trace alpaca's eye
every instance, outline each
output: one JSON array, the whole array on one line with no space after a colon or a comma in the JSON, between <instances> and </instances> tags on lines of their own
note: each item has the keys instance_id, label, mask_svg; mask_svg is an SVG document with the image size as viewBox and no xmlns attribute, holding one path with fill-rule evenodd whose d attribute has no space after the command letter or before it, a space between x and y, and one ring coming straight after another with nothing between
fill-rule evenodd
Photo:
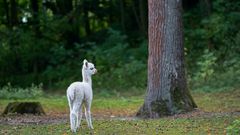
<instances>
[{"instance_id":1,"label":"alpaca's eye","mask_svg":"<svg viewBox=\"0 0 240 135\"><path fill-rule=\"evenodd\" d=\"M93 70L95 68L90 68L90 70Z\"/></svg>"}]
</instances>

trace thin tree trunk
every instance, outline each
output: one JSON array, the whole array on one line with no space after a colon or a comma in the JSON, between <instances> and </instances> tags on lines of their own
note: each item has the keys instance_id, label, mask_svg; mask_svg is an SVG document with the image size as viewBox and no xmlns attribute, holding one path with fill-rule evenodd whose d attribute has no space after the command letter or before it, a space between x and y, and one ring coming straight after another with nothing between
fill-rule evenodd
<instances>
[{"instance_id":1,"label":"thin tree trunk","mask_svg":"<svg viewBox=\"0 0 240 135\"><path fill-rule=\"evenodd\" d=\"M140 0L139 3L139 11L140 15L141 29L143 33L143 34L146 38L147 34L147 9L146 4L147 6L147 0Z\"/></svg>"},{"instance_id":2,"label":"thin tree trunk","mask_svg":"<svg viewBox=\"0 0 240 135\"><path fill-rule=\"evenodd\" d=\"M6 23L8 27L10 22L9 13L9 2L8 4L7 0L2 1L4 2L4 6L6 14Z\"/></svg>"},{"instance_id":3,"label":"thin tree trunk","mask_svg":"<svg viewBox=\"0 0 240 135\"><path fill-rule=\"evenodd\" d=\"M14 26L18 24L17 9L17 4L15 0L10 0L10 15L9 13L10 17L9 19L10 21L9 20L10 26Z\"/></svg>"},{"instance_id":4,"label":"thin tree trunk","mask_svg":"<svg viewBox=\"0 0 240 135\"><path fill-rule=\"evenodd\" d=\"M73 4L72 0L56 0L56 4L58 8L58 12L62 15L66 15L70 13L73 9Z\"/></svg>"},{"instance_id":5,"label":"thin tree trunk","mask_svg":"<svg viewBox=\"0 0 240 135\"><path fill-rule=\"evenodd\" d=\"M139 16L137 12L138 11L136 6L135 3L136 5L135 1L133 1L132 6L132 8L136 22L137 25L141 32L141 24Z\"/></svg>"},{"instance_id":6,"label":"thin tree trunk","mask_svg":"<svg viewBox=\"0 0 240 135\"><path fill-rule=\"evenodd\" d=\"M209 17L212 11L212 4L211 0L200 0L200 3L202 8L201 8L203 15L208 17L208 15Z\"/></svg>"},{"instance_id":7,"label":"thin tree trunk","mask_svg":"<svg viewBox=\"0 0 240 135\"><path fill-rule=\"evenodd\" d=\"M33 14L33 27L36 37L39 37L41 33L40 32L40 25L39 27L40 24L39 17L38 13L39 15L39 9L38 0L31 0L31 6Z\"/></svg>"},{"instance_id":8,"label":"thin tree trunk","mask_svg":"<svg viewBox=\"0 0 240 135\"><path fill-rule=\"evenodd\" d=\"M84 15L85 27L86 35L90 35L91 34L90 25L88 14L88 12L85 8L84 10Z\"/></svg>"},{"instance_id":9,"label":"thin tree trunk","mask_svg":"<svg viewBox=\"0 0 240 135\"><path fill-rule=\"evenodd\" d=\"M140 109L137 114L138 117L149 118L158 118L166 115L170 115L184 112L193 110L196 106L187 88L185 73L184 60L183 34L182 17L182 9L181 0L148 0L149 20L148 32L149 38L149 43L148 74L148 86L144 104Z\"/></svg>"},{"instance_id":10,"label":"thin tree trunk","mask_svg":"<svg viewBox=\"0 0 240 135\"><path fill-rule=\"evenodd\" d=\"M125 33L126 28L125 30L125 18L124 5L124 1L122 0L120 0L120 4L121 16L121 23L122 29Z\"/></svg>"},{"instance_id":11,"label":"thin tree trunk","mask_svg":"<svg viewBox=\"0 0 240 135\"><path fill-rule=\"evenodd\" d=\"M88 9L89 5L88 4L90 3L85 0L83 2L83 15L85 26L86 37L87 36L91 34L91 32L90 23L88 14L89 12L89 7Z\"/></svg>"}]
</instances>

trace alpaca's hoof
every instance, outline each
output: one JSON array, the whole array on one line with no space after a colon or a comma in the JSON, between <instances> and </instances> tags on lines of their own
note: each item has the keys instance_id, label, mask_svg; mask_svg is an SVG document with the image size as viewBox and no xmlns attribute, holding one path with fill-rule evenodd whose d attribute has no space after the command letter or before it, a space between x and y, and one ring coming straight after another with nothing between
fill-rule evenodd
<instances>
[{"instance_id":1,"label":"alpaca's hoof","mask_svg":"<svg viewBox=\"0 0 240 135\"><path fill-rule=\"evenodd\" d=\"M78 129L82 126L80 125L79 125L75 128Z\"/></svg>"},{"instance_id":2,"label":"alpaca's hoof","mask_svg":"<svg viewBox=\"0 0 240 135\"><path fill-rule=\"evenodd\" d=\"M70 130L74 133L76 133L76 129L72 129Z\"/></svg>"}]
</instances>

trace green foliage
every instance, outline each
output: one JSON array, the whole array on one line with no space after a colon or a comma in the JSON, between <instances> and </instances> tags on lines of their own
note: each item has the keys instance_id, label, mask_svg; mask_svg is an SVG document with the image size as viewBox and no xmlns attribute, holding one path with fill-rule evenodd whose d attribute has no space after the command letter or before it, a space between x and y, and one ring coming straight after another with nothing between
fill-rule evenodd
<instances>
[{"instance_id":1,"label":"green foliage","mask_svg":"<svg viewBox=\"0 0 240 135\"><path fill-rule=\"evenodd\" d=\"M24 99L28 98L29 99L38 98L42 96L43 95L42 84L41 84L37 86L33 84L32 83L31 87L24 88L20 88L12 87L12 86L9 82L8 85L5 86L0 89L0 99Z\"/></svg>"},{"instance_id":2,"label":"green foliage","mask_svg":"<svg viewBox=\"0 0 240 135\"><path fill-rule=\"evenodd\" d=\"M228 126L227 129L227 135L236 135L240 134L240 120L235 120L231 123L232 124Z\"/></svg>"},{"instance_id":3,"label":"green foliage","mask_svg":"<svg viewBox=\"0 0 240 135\"><path fill-rule=\"evenodd\" d=\"M71 82L81 80L81 72L82 60L86 58L95 63L99 73L93 77L94 81L94 87L101 93L107 97L112 94L115 94L121 91L146 89L147 77L147 57L148 53L147 49L146 28L143 24L147 24L146 16L147 10L147 1L125 0L126 1L112 0L106 0L96 1L92 0L82 1L65 0L57 1L46 1L46 3L36 3L39 7L38 11L31 6L36 1L16 0L17 12L12 11L10 2L0 2L0 86L5 86L9 81L15 87L26 87L33 83L36 84L43 83L45 89L65 89ZM184 10L184 41L189 84L191 90L204 91L222 91L240 88L240 52L239 54L240 46L240 25L239 0L233 0L229 1L219 0L210 1L211 8L205 5L203 1L196 2L192 5L190 1L186 0L184 2L188 8ZM18 16L16 23L12 24L11 16ZM24 18L28 20L25 22L20 21ZM206 14L205 15L205 11L210 11Z\"/></svg>"},{"instance_id":4,"label":"green foliage","mask_svg":"<svg viewBox=\"0 0 240 135\"><path fill-rule=\"evenodd\" d=\"M239 9L239 2L235 0L230 2L226 2L222 0L216 0L211 2L212 4L212 8L211 13L206 16L202 16L199 14L197 9L204 8L199 5L198 7L193 9L189 12L185 13L185 36L186 54L188 70L188 78L190 86L192 90L213 92L211 91L219 91L230 90L239 88L239 81L240 83L239 74L239 67L240 63L239 61L240 55L239 50L240 48L239 43L239 27L240 29L239 20L240 16L239 12L235 12Z\"/></svg>"},{"instance_id":5,"label":"green foliage","mask_svg":"<svg viewBox=\"0 0 240 135\"><path fill-rule=\"evenodd\" d=\"M214 67L216 63L216 59L217 59L213 52L209 52L208 50L204 50L203 54L199 59L197 62L197 67L198 67L197 71L194 76L195 77L194 80L198 80L199 81L203 80L204 81L208 81L208 80L212 75L214 72Z\"/></svg>"},{"instance_id":6,"label":"green foliage","mask_svg":"<svg viewBox=\"0 0 240 135\"><path fill-rule=\"evenodd\" d=\"M100 45L96 47L92 50L88 52L88 56L92 59L94 59L98 70L98 74L93 77L96 83L96 87L100 88L121 90L135 88L144 88L146 85L146 64L145 62L147 58L146 51L147 53L147 46L145 43L141 44L138 48L130 49L129 45L126 41L126 36L117 31L110 29L109 32L109 37ZM146 52L142 54L144 58L138 57L140 51Z\"/></svg>"}]
</instances>

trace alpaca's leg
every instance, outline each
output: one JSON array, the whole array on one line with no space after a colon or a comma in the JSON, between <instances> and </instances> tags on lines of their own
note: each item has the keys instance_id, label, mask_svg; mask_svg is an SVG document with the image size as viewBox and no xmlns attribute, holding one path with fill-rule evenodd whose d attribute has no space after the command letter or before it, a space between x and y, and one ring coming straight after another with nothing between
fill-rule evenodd
<instances>
[{"instance_id":1,"label":"alpaca's leg","mask_svg":"<svg viewBox=\"0 0 240 135\"><path fill-rule=\"evenodd\" d=\"M80 108L80 104L78 103L74 103L73 106L70 116L71 118L71 130L74 132L76 132L77 128L78 114L78 112Z\"/></svg>"},{"instance_id":2,"label":"alpaca's leg","mask_svg":"<svg viewBox=\"0 0 240 135\"><path fill-rule=\"evenodd\" d=\"M91 100L90 102L86 102L85 107L85 114L88 125L89 128L94 129L92 124L91 115L91 110L90 112L91 104Z\"/></svg>"},{"instance_id":3,"label":"alpaca's leg","mask_svg":"<svg viewBox=\"0 0 240 135\"><path fill-rule=\"evenodd\" d=\"M72 132L74 129L74 123L75 125L74 121L75 117L74 119L75 115L72 111L73 105L73 103L69 96L67 94L68 104L69 102L70 114L70 125Z\"/></svg>"},{"instance_id":4,"label":"alpaca's leg","mask_svg":"<svg viewBox=\"0 0 240 135\"><path fill-rule=\"evenodd\" d=\"M77 117L76 114L76 112L75 114L72 110L70 113L70 122L71 130L72 132L76 132L75 126L76 118Z\"/></svg>"},{"instance_id":5,"label":"alpaca's leg","mask_svg":"<svg viewBox=\"0 0 240 135\"><path fill-rule=\"evenodd\" d=\"M78 115L77 128L79 128L81 124L82 114L82 106L81 104Z\"/></svg>"}]
</instances>

